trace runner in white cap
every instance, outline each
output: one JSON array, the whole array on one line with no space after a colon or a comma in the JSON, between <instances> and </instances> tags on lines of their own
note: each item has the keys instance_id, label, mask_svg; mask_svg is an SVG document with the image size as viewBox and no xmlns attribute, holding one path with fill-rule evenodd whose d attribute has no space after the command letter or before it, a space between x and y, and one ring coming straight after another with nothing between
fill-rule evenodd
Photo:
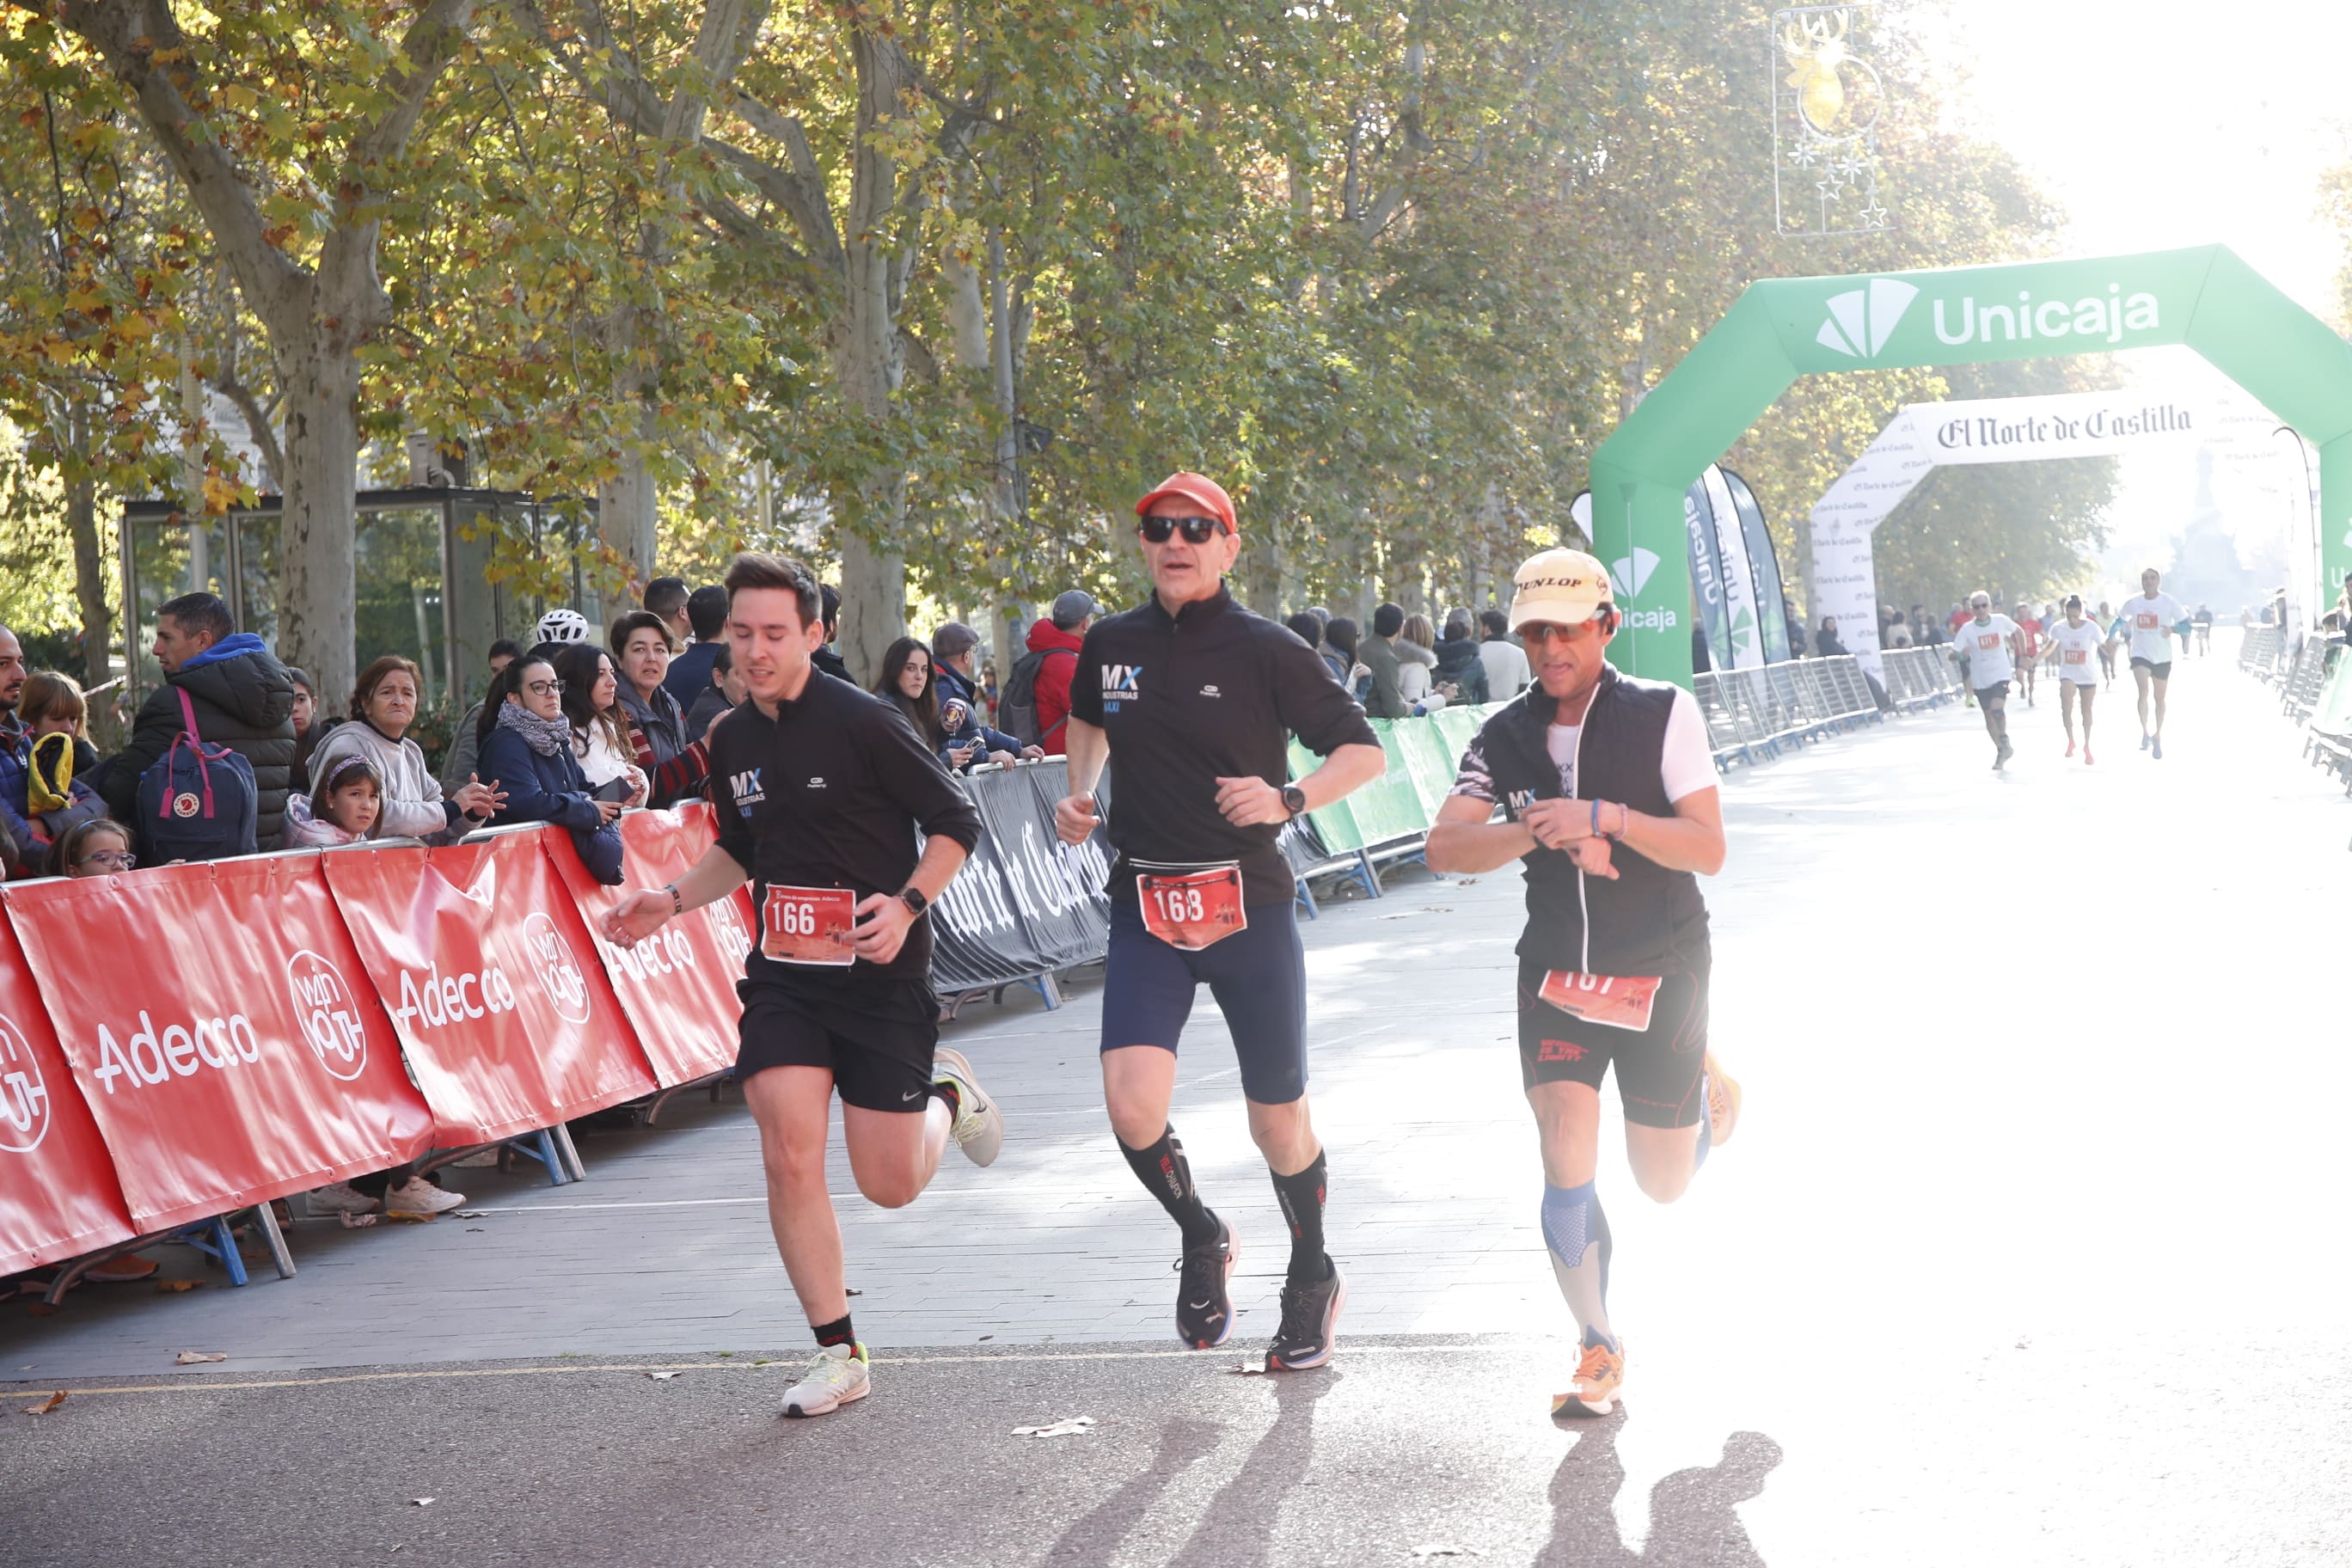
<instances>
[{"instance_id":1,"label":"runner in white cap","mask_svg":"<svg viewBox=\"0 0 2352 1568\"><path fill-rule=\"evenodd\" d=\"M1625 1352L1605 1309L1611 1235L1596 1195L1601 1081L1613 1060L1636 1184L1657 1203L1678 1199L1711 1148L1732 1135L1741 1094L1707 1052L1709 918L1694 874L1718 872L1726 853L1718 790L1703 719L1689 690L1621 675L1603 658L1619 622L1609 580L1600 563L1579 551L1548 550L1518 568L1508 625L1523 637L1536 684L1488 719L1462 757L1457 778L1425 845L1431 870L1475 874L1522 862L1528 919L1517 945L1519 1042L1523 1083L1537 1121L1546 1179L1540 1224L1557 1280L1582 1336L1573 1388L1554 1400L1555 1415L1609 1415L1624 1377Z\"/></svg>"},{"instance_id":2,"label":"runner in white cap","mask_svg":"<svg viewBox=\"0 0 2352 1568\"><path fill-rule=\"evenodd\" d=\"M2084 763L2092 763L2091 735L2094 701L2099 688L2100 676L2096 657L2106 638L2100 626L2085 617L2080 595L2071 595L2063 602L2064 616L2048 635L2058 663L2062 719L2067 731L2067 757L2077 752L2073 718L2079 703L2082 724L2081 751Z\"/></svg>"}]
</instances>

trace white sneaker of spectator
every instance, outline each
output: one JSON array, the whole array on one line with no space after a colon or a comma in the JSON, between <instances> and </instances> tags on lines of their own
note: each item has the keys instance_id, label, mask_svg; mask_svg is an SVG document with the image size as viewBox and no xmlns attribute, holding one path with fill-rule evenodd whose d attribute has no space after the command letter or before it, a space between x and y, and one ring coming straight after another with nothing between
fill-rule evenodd
<instances>
[{"instance_id":1,"label":"white sneaker of spectator","mask_svg":"<svg viewBox=\"0 0 2352 1568\"><path fill-rule=\"evenodd\" d=\"M445 1190L418 1176L414 1176L400 1185L390 1187L385 1195L386 1212L395 1214L436 1215L458 1207L467 1201L464 1194Z\"/></svg>"},{"instance_id":2,"label":"white sneaker of spectator","mask_svg":"<svg viewBox=\"0 0 2352 1568\"><path fill-rule=\"evenodd\" d=\"M356 1215L371 1213L378 1207L378 1199L360 1192L347 1183L335 1183L310 1192L308 1196L308 1207L312 1214L340 1213Z\"/></svg>"}]
</instances>

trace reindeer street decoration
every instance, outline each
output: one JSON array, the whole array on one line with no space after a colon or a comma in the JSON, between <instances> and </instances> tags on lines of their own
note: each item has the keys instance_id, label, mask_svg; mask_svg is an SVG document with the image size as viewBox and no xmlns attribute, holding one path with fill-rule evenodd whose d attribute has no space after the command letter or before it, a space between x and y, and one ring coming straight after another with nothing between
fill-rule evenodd
<instances>
[{"instance_id":1,"label":"reindeer street decoration","mask_svg":"<svg viewBox=\"0 0 2352 1568\"><path fill-rule=\"evenodd\" d=\"M1874 15L1869 5L1832 5L1781 9L1771 16L1776 224L1782 234L1828 236L1877 232L1893 226L1893 214L1880 198L1877 132L1885 99L1883 79L1860 51L1857 37Z\"/></svg>"}]
</instances>

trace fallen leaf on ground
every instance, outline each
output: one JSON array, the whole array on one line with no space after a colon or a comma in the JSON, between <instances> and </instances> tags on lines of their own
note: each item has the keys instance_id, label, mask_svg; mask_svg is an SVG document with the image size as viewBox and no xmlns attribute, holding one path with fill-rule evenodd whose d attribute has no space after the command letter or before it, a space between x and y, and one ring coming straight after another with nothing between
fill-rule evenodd
<instances>
[{"instance_id":1,"label":"fallen leaf on ground","mask_svg":"<svg viewBox=\"0 0 2352 1568\"><path fill-rule=\"evenodd\" d=\"M1092 1416L1080 1415L1063 1419L1045 1426L1015 1427L1013 1436L1041 1438L1086 1434L1096 1423Z\"/></svg>"},{"instance_id":2,"label":"fallen leaf on ground","mask_svg":"<svg viewBox=\"0 0 2352 1568\"><path fill-rule=\"evenodd\" d=\"M67 1400L69 1390L58 1390L43 1403L23 1408L23 1414L36 1416L45 1415L56 1409Z\"/></svg>"},{"instance_id":3,"label":"fallen leaf on ground","mask_svg":"<svg viewBox=\"0 0 2352 1568\"><path fill-rule=\"evenodd\" d=\"M1445 1543L1430 1543L1412 1547L1412 1556L1424 1559L1444 1556L1468 1555L1473 1556L1484 1554L1477 1549Z\"/></svg>"},{"instance_id":4,"label":"fallen leaf on ground","mask_svg":"<svg viewBox=\"0 0 2352 1568\"><path fill-rule=\"evenodd\" d=\"M226 1352L201 1352L184 1350L177 1352L174 1364L185 1365L224 1362L227 1359Z\"/></svg>"},{"instance_id":5,"label":"fallen leaf on ground","mask_svg":"<svg viewBox=\"0 0 2352 1568\"><path fill-rule=\"evenodd\" d=\"M453 1212L453 1217L459 1218L467 1218L488 1217L488 1211L458 1209Z\"/></svg>"},{"instance_id":6,"label":"fallen leaf on ground","mask_svg":"<svg viewBox=\"0 0 2352 1568\"><path fill-rule=\"evenodd\" d=\"M664 1381L672 1380L682 1374L676 1371L649 1371L646 1375L654 1381Z\"/></svg>"},{"instance_id":7,"label":"fallen leaf on ground","mask_svg":"<svg viewBox=\"0 0 2352 1568\"><path fill-rule=\"evenodd\" d=\"M381 1217L393 1223L430 1223L438 1216L430 1214L387 1211ZM362 1217L372 1220L379 1216L370 1215Z\"/></svg>"},{"instance_id":8,"label":"fallen leaf on ground","mask_svg":"<svg viewBox=\"0 0 2352 1568\"><path fill-rule=\"evenodd\" d=\"M413 1505L422 1507L430 1505L436 1500L431 1497L424 1497L409 1500Z\"/></svg>"},{"instance_id":9,"label":"fallen leaf on ground","mask_svg":"<svg viewBox=\"0 0 2352 1568\"><path fill-rule=\"evenodd\" d=\"M204 1281L192 1279L159 1279L154 1282L154 1289L157 1293L181 1293L198 1288Z\"/></svg>"},{"instance_id":10,"label":"fallen leaf on ground","mask_svg":"<svg viewBox=\"0 0 2352 1568\"><path fill-rule=\"evenodd\" d=\"M373 1214L363 1215L355 1215L348 1211L338 1211L341 1227L346 1229L372 1227L376 1224L378 1216Z\"/></svg>"}]
</instances>

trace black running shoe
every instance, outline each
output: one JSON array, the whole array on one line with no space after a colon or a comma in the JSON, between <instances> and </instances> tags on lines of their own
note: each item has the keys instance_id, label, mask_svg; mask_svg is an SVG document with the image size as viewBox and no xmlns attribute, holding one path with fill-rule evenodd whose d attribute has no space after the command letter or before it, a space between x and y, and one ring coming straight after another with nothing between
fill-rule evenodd
<instances>
[{"instance_id":1,"label":"black running shoe","mask_svg":"<svg viewBox=\"0 0 2352 1568\"><path fill-rule=\"evenodd\" d=\"M1307 1284L1286 1282L1282 1289L1282 1321L1265 1359L1266 1373L1307 1369L1322 1365L1330 1358L1336 1343L1336 1324L1346 1300L1345 1279L1335 1261L1326 1280Z\"/></svg>"},{"instance_id":2,"label":"black running shoe","mask_svg":"<svg viewBox=\"0 0 2352 1568\"><path fill-rule=\"evenodd\" d=\"M1218 1237L1213 1241L1186 1249L1175 1266L1181 1275L1176 1322L1180 1340L1191 1349L1211 1349L1223 1344L1234 1328L1228 1283L1238 1258L1238 1244L1231 1226L1220 1218Z\"/></svg>"}]
</instances>

